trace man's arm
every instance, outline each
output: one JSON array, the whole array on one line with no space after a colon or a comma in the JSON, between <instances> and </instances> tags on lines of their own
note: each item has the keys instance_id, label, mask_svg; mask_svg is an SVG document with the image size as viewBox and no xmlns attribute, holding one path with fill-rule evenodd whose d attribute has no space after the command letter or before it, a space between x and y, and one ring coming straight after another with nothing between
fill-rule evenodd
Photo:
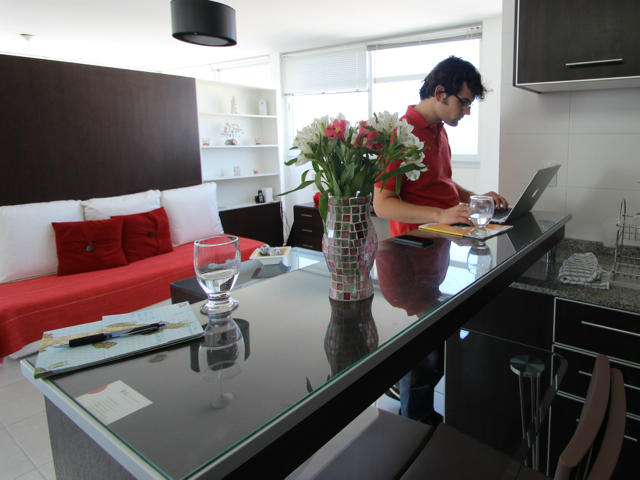
<instances>
[{"instance_id":1,"label":"man's arm","mask_svg":"<svg viewBox=\"0 0 640 480\"><path fill-rule=\"evenodd\" d=\"M482 195L487 196L491 196L494 200L495 208L498 210L505 209L508 207L508 203L506 199L500 195L495 192L491 191ZM470 196L477 195L454 182L458 192L461 202L465 203L469 203Z\"/></svg>"},{"instance_id":2,"label":"man's arm","mask_svg":"<svg viewBox=\"0 0 640 480\"><path fill-rule=\"evenodd\" d=\"M374 192L374 209L377 216L381 218L390 219L398 222L415 224L432 223L443 223L448 224L461 223L470 224L468 207L465 205L458 205L445 210L436 207L422 206L413 204L400 200L394 191L376 188Z\"/></svg>"}]
</instances>

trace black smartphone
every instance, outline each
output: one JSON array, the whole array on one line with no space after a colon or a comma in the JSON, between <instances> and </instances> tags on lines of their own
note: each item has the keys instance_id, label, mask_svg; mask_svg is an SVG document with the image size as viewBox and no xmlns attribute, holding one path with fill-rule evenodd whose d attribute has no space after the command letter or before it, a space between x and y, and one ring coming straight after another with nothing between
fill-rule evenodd
<instances>
[{"instance_id":1,"label":"black smartphone","mask_svg":"<svg viewBox=\"0 0 640 480\"><path fill-rule=\"evenodd\" d=\"M434 244L434 239L425 238L413 235L401 235L394 238L395 242L397 243L414 246L425 248Z\"/></svg>"}]
</instances>

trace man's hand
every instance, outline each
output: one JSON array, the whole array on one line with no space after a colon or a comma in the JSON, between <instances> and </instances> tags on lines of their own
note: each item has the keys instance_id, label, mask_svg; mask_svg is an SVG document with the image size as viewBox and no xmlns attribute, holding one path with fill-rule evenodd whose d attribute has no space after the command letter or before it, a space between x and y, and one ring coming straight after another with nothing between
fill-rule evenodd
<instances>
[{"instance_id":1,"label":"man's hand","mask_svg":"<svg viewBox=\"0 0 640 480\"><path fill-rule=\"evenodd\" d=\"M507 208L508 207L508 203L506 199L500 195L495 192L492 191L484 194L483 195L492 197L494 201L496 211L497 210L503 210Z\"/></svg>"},{"instance_id":2,"label":"man's hand","mask_svg":"<svg viewBox=\"0 0 640 480\"><path fill-rule=\"evenodd\" d=\"M467 204L462 203L446 210L441 210L440 215L438 221L440 223L452 225L452 224L461 223L472 225L469 219L470 213L469 208Z\"/></svg>"}]
</instances>

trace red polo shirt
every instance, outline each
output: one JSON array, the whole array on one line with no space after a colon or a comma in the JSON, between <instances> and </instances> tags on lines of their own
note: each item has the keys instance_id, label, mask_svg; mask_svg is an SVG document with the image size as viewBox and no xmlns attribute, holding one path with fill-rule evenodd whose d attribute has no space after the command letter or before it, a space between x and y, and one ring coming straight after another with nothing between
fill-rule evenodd
<instances>
[{"instance_id":1,"label":"red polo shirt","mask_svg":"<svg viewBox=\"0 0 640 480\"><path fill-rule=\"evenodd\" d=\"M417 181L409 181L405 175L401 176L401 182L400 199L409 203L447 209L459 204L459 196L456 186L452 179L451 152L446 132L443 126L443 122L433 125L426 121L419 113L415 111L414 106L409 106L404 117L414 128L412 133L429 148L424 152L425 156L423 163L429 167L426 171L422 171ZM417 229L420 224L409 224L390 220L390 233L395 236ZM386 190L395 191L397 176L388 180L385 186ZM392 163L386 171L397 169L401 165L401 160ZM381 183L377 183L376 187L380 188Z\"/></svg>"}]
</instances>

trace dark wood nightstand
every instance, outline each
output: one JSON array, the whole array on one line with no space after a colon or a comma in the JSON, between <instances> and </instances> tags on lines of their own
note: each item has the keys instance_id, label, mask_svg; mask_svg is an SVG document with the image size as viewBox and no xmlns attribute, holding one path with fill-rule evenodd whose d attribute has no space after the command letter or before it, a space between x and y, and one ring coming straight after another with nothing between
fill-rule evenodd
<instances>
[{"instance_id":1,"label":"dark wood nightstand","mask_svg":"<svg viewBox=\"0 0 640 480\"><path fill-rule=\"evenodd\" d=\"M304 204L294 205L293 209L294 213L294 221L293 225L294 233L294 246L318 251L322 251L322 239L324 232L324 228L321 216L319 210L314 203L306 203Z\"/></svg>"}]
</instances>

